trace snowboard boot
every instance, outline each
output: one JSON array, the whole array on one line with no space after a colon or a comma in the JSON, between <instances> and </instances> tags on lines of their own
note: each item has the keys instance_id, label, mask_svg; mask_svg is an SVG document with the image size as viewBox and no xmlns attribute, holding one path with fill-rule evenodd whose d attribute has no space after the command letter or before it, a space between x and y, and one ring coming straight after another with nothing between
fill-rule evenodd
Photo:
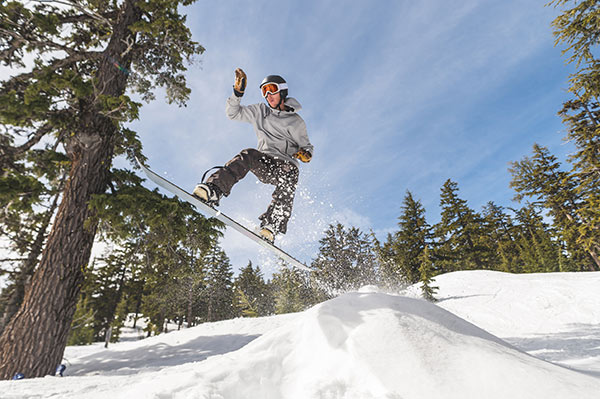
<instances>
[{"instance_id":1,"label":"snowboard boot","mask_svg":"<svg viewBox=\"0 0 600 399\"><path fill-rule=\"evenodd\" d=\"M202 201L211 206L219 206L219 201L222 196L220 189L215 185L211 183L200 183L195 187L193 191L193 195L198 198Z\"/></svg>"},{"instance_id":2,"label":"snowboard boot","mask_svg":"<svg viewBox=\"0 0 600 399\"><path fill-rule=\"evenodd\" d=\"M262 225L260 231L259 230L259 235L264 239L272 244L274 244L275 234L274 229L272 226L268 225Z\"/></svg>"}]
</instances>

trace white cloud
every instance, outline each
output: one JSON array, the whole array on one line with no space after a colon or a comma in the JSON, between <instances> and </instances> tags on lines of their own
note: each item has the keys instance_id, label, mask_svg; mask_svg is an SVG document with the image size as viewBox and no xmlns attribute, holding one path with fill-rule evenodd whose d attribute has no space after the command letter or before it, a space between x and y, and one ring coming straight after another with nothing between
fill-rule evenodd
<instances>
[{"instance_id":1,"label":"white cloud","mask_svg":"<svg viewBox=\"0 0 600 399\"><path fill-rule=\"evenodd\" d=\"M231 92L234 68L243 67L248 74L248 89L242 103L261 102L257 86L265 74L282 73L290 84L290 95L299 98L315 150L313 162L302 166L301 182L289 233L281 243L302 256L312 256L323 230L338 217L350 225L384 232L393 227L406 189L410 189L429 208L435 206L441 185L448 177L458 181L465 198L475 197L474 203L508 197L506 162L531 147L533 134L558 125L554 115L566 74L557 82L561 62L558 49L553 49L549 23L557 11L543 6L545 2L491 1L465 1L458 4L431 0L414 3L393 1L340 3L331 1L226 3L199 3L187 9L195 39L207 48L200 67L192 67L187 76L194 93L187 108L168 107L160 101L144 108L141 122L136 124L152 166L168 173L180 185L191 188L207 168L224 163L242 149L257 145L251 126L230 121L224 116L224 102ZM271 190L244 181L223 204L224 212L252 221L266 208ZM252 246L226 237L232 259L251 256ZM547 74L547 80L519 91L525 78ZM536 97L526 98L525 91L531 91ZM549 141L551 145L561 140L556 136ZM547 88L542 99L539 95L542 87Z\"/></svg>"}]
</instances>

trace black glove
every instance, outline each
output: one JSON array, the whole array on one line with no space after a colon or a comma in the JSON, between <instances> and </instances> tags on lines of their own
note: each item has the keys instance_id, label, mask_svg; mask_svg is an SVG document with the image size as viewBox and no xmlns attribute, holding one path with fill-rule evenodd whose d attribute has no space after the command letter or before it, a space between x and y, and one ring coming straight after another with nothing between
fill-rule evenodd
<instances>
[{"instance_id":1,"label":"black glove","mask_svg":"<svg viewBox=\"0 0 600 399\"><path fill-rule=\"evenodd\" d=\"M237 68L235 71L235 82L233 88L234 90L234 94L238 97L242 97L245 91L247 78L245 73L241 68Z\"/></svg>"}]
</instances>

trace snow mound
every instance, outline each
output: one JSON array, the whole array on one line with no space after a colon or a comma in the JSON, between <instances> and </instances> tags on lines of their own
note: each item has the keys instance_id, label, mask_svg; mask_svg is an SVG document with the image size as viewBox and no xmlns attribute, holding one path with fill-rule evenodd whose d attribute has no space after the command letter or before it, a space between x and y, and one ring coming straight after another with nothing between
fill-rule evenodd
<instances>
[{"instance_id":1,"label":"snow mound","mask_svg":"<svg viewBox=\"0 0 600 399\"><path fill-rule=\"evenodd\" d=\"M49 377L15 381L0 381L0 397L9 399L34 398L146 398L165 399L188 398L211 399L262 398L368 399L455 398L512 398L597 398L600 391L600 329L600 273L575 273L520 275L483 271L448 273L436 278L439 302L435 305L416 298L420 292L417 286L410 287L402 296L385 294L374 287L363 287L359 292L346 294L300 313L257 318L244 318L211 323L142 340L115 344L104 350L102 344L81 347L68 347L66 352L67 378Z\"/></svg>"},{"instance_id":2,"label":"snow mound","mask_svg":"<svg viewBox=\"0 0 600 399\"><path fill-rule=\"evenodd\" d=\"M439 307L421 300L378 293L350 293L315 306L282 326L268 332L237 351L212 357L200 363L192 363L166 369L141 383L111 392L110 396L119 397L235 399L240 398L445 398L584 398L600 390L599 379L540 360L521 352L493 335Z\"/></svg>"}]
</instances>

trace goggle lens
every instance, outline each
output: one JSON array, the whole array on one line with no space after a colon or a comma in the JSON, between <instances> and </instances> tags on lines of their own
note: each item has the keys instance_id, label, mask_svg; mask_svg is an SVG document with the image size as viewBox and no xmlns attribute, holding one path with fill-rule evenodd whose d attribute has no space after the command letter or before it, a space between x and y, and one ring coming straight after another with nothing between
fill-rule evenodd
<instances>
[{"instance_id":1,"label":"goggle lens","mask_svg":"<svg viewBox=\"0 0 600 399\"><path fill-rule=\"evenodd\" d=\"M278 84L274 83L267 83L261 87L261 89L263 97L266 97L268 93L275 94L279 92L280 88Z\"/></svg>"}]
</instances>

